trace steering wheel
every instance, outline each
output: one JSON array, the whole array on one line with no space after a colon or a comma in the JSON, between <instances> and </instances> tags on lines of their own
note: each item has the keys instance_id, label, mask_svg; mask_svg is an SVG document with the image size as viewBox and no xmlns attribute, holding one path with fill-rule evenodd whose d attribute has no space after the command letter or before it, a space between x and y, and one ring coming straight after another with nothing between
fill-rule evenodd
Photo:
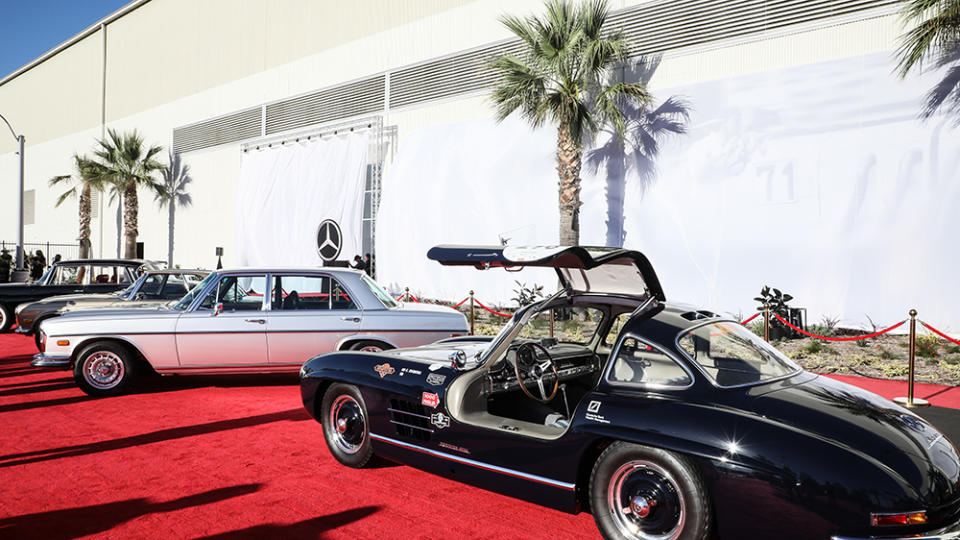
<instances>
[{"instance_id":1,"label":"steering wheel","mask_svg":"<svg viewBox=\"0 0 960 540\"><path fill-rule=\"evenodd\" d=\"M531 399L544 403L551 401L556 396L560 378L554 361L547 350L540 343L527 342L522 344L517 348L514 366L518 382L524 394ZM523 373L536 381L541 398L535 397L525 386ZM552 388L548 396L544 381L547 375L552 372L554 376L554 380ZM542 352L545 357L543 361L538 360L537 355L538 350ZM521 363L522 367L524 373L521 372Z\"/></svg>"}]
</instances>

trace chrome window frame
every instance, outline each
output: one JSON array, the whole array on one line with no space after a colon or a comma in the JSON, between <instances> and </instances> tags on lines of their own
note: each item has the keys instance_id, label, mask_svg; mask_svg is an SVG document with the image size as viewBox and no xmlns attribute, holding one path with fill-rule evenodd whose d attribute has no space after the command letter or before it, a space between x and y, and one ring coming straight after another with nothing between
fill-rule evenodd
<instances>
[{"instance_id":1,"label":"chrome window frame","mask_svg":"<svg viewBox=\"0 0 960 540\"><path fill-rule=\"evenodd\" d=\"M359 298L354 294L352 290L333 274L328 272L318 271L292 271L284 271L268 272L268 290L271 294L265 295L267 298L266 307L266 311L277 312L283 312L328 313L359 312L364 311L364 307L358 302ZM346 290L355 306L353 309L322 309L294 310L272 309L272 302L273 280L274 276L326 277L339 284L342 289Z\"/></svg>"},{"instance_id":2,"label":"chrome window frame","mask_svg":"<svg viewBox=\"0 0 960 540\"><path fill-rule=\"evenodd\" d=\"M657 344L632 332L624 332L622 329L607 360L607 365L604 370L603 381L614 387L647 390L664 390L668 391L688 389L695 385L696 379L692 370L676 355ZM689 383L682 385L618 381L611 378L614 362L619 353L624 341L631 338L656 349L674 361L688 375Z\"/></svg>"},{"instance_id":3,"label":"chrome window frame","mask_svg":"<svg viewBox=\"0 0 960 540\"><path fill-rule=\"evenodd\" d=\"M227 272L215 273L219 279L212 280L203 291L200 292L190 305L183 313L192 312L199 312L199 305L212 290L218 287L223 278L228 277L246 277L251 276L256 277L263 276L266 280L266 284L269 285L270 272L261 272L252 271L248 272ZM265 306L269 307L269 295L265 289L264 298L259 311L268 311ZM189 290L187 294L191 294Z\"/></svg>"},{"instance_id":4,"label":"chrome window frame","mask_svg":"<svg viewBox=\"0 0 960 540\"><path fill-rule=\"evenodd\" d=\"M741 388L761 385L784 380L805 373L805 369L789 360L789 364L796 367L797 371L770 379L750 383L746 383L735 385L721 385L694 359L680 346L679 339L706 325L721 322L729 322L740 325L738 321L728 318L721 318L717 319L707 319L700 323L693 325L681 330L674 338L674 345L677 351L690 361L690 363L715 387L721 389L728 389Z\"/></svg>"}]
</instances>

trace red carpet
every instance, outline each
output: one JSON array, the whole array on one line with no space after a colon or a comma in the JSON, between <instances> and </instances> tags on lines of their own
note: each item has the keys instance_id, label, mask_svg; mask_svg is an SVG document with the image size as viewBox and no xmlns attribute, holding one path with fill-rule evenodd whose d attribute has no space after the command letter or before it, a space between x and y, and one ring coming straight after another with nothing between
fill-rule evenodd
<instances>
[{"instance_id":1,"label":"red carpet","mask_svg":"<svg viewBox=\"0 0 960 540\"><path fill-rule=\"evenodd\" d=\"M74 385L68 372L35 370L27 365L34 350L32 338L4 334L0 342L0 538L257 538L599 538L590 514L569 515L451 481L403 465L356 471L336 464L324 444L320 427L302 408L296 377L264 378L218 377L165 378L156 381L156 392L103 399L89 398Z\"/></svg>"},{"instance_id":2,"label":"red carpet","mask_svg":"<svg viewBox=\"0 0 960 540\"><path fill-rule=\"evenodd\" d=\"M0 336L0 538L202 538L600 538L589 513L573 516L454 482L405 466L386 466L356 471L336 464L325 447L320 428L302 409L295 377L177 377L152 380L153 392L96 400L78 391L69 372L35 370L27 365L34 351L32 339L8 334ZM916 395L943 406L960 407L960 391L921 384ZM891 398L905 393L905 383L837 376Z\"/></svg>"}]
</instances>

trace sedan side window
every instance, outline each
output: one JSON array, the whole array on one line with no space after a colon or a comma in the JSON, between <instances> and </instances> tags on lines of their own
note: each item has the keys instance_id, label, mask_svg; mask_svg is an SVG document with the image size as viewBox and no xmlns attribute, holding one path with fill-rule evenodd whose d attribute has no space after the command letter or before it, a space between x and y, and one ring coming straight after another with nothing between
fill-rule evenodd
<instances>
[{"instance_id":1,"label":"sedan side window","mask_svg":"<svg viewBox=\"0 0 960 540\"><path fill-rule=\"evenodd\" d=\"M142 294L145 299L155 299L159 297L159 292L163 284L163 280L164 276L160 274L155 274L147 277L137 294Z\"/></svg>"},{"instance_id":2,"label":"sedan side window","mask_svg":"<svg viewBox=\"0 0 960 540\"><path fill-rule=\"evenodd\" d=\"M669 356L657 348L636 339L628 337L623 340L609 375L609 379L613 382L668 386L686 386L692 382L690 375Z\"/></svg>"},{"instance_id":3,"label":"sedan side window","mask_svg":"<svg viewBox=\"0 0 960 540\"><path fill-rule=\"evenodd\" d=\"M336 280L326 276L285 276L274 276L274 286L271 298L271 310L352 310L357 308L347 292Z\"/></svg>"},{"instance_id":4,"label":"sedan side window","mask_svg":"<svg viewBox=\"0 0 960 540\"><path fill-rule=\"evenodd\" d=\"M213 290L209 292L198 308L211 310L217 303L222 303L224 311L261 311L265 286L265 276L226 276L221 279Z\"/></svg>"},{"instance_id":5,"label":"sedan side window","mask_svg":"<svg viewBox=\"0 0 960 540\"><path fill-rule=\"evenodd\" d=\"M181 275L169 274L161 293L157 296L161 299L168 300L181 298L188 290L184 280L183 280Z\"/></svg>"},{"instance_id":6,"label":"sedan side window","mask_svg":"<svg viewBox=\"0 0 960 540\"><path fill-rule=\"evenodd\" d=\"M82 284L86 272L86 267L82 266L60 266L52 284L60 285L75 284Z\"/></svg>"}]
</instances>

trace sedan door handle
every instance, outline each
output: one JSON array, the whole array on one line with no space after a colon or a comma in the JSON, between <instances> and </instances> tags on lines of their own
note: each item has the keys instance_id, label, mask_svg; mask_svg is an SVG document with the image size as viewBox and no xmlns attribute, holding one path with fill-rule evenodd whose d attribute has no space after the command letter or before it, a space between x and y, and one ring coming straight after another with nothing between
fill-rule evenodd
<instances>
[{"instance_id":1,"label":"sedan door handle","mask_svg":"<svg viewBox=\"0 0 960 540\"><path fill-rule=\"evenodd\" d=\"M340 318L342 319L341 320L347 321L351 321L357 323L359 323L361 319L358 317L344 316Z\"/></svg>"},{"instance_id":2,"label":"sedan door handle","mask_svg":"<svg viewBox=\"0 0 960 540\"><path fill-rule=\"evenodd\" d=\"M261 324L265 324L265 319L245 319L245 322Z\"/></svg>"}]
</instances>

